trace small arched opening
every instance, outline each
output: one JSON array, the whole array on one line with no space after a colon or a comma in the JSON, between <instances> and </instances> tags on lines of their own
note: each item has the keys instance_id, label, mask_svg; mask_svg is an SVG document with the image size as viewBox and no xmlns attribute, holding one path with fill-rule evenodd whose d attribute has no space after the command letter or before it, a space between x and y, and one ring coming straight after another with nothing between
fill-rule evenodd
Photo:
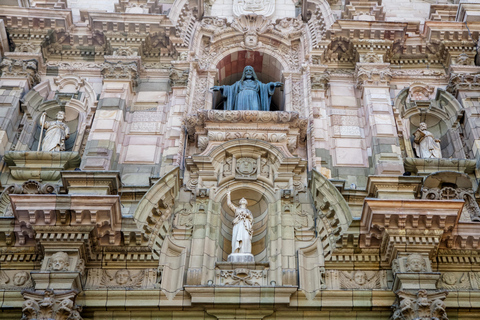
<instances>
[{"instance_id":1,"label":"small arched opening","mask_svg":"<svg viewBox=\"0 0 480 320\"><path fill-rule=\"evenodd\" d=\"M256 51L251 51L244 50L234 52L224 57L216 66L218 72L215 78L215 85L219 86L224 85L231 85L242 78L243 71L246 66L252 66L254 69L259 81L263 83L276 82L280 82L285 83L285 79L283 75L283 67L279 60L267 53ZM283 111L285 102L284 87L276 89L271 100L270 111ZM225 100L219 92L214 92L213 101L213 109L221 110L225 110Z\"/></svg>"}]
</instances>

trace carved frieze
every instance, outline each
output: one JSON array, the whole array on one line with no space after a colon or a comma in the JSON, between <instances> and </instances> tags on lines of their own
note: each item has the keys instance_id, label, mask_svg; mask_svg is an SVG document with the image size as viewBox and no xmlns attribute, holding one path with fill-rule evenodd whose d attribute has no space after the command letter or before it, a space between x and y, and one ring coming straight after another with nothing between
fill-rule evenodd
<instances>
[{"instance_id":1,"label":"carved frieze","mask_svg":"<svg viewBox=\"0 0 480 320\"><path fill-rule=\"evenodd\" d=\"M263 286L267 285L267 274L265 270L253 270L246 268L237 268L233 270L217 270L216 280L217 285L224 286Z\"/></svg>"},{"instance_id":2,"label":"carved frieze","mask_svg":"<svg viewBox=\"0 0 480 320\"><path fill-rule=\"evenodd\" d=\"M472 288L470 281L469 272L444 272L441 276L437 283L437 288L447 290L468 290ZM472 277L476 273L471 273Z\"/></svg>"},{"instance_id":3,"label":"carved frieze","mask_svg":"<svg viewBox=\"0 0 480 320\"><path fill-rule=\"evenodd\" d=\"M326 285L327 289L387 289L387 274L385 270L381 271L366 271L362 270L350 271L327 270L326 275Z\"/></svg>"},{"instance_id":4,"label":"carved frieze","mask_svg":"<svg viewBox=\"0 0 480 320\"><path fill-rule=\"evenodd\" d=\"M2 270L0 273L0 287L7 289L18 290L26 288L30 288L34 286L30 275L30 271L6 270Z\"/></svg>"},{"instance_id":5,"label":"carved frieze","mask_svg":"<svg viewBox=\"0 0 480 320\"><path fill-rule=\"evenodd\" d=\"M139 270L125 269L112 270L100 269L89 269L87 278L86 287L90 289L97 288L153 288L157 282L157 269L143 269Z\"/></svg>"}]
</instances>

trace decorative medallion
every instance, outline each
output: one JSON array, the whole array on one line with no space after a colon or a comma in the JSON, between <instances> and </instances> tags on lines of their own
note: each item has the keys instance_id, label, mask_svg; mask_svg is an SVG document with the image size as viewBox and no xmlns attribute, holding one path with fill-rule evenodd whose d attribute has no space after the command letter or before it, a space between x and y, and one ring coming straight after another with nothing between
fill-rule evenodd
<instances>
[{"instance_id":1,"label":"decorative medallion","mask_svg":"<svg viewBox=\"0 0 480 320\"><path fill-rule=\"evenodd\" d=\"M257 172L257 160L252 158L239 158L236 162L236 166L237 178L255 178L255 176Z\"/></svg>"}]
</instances>

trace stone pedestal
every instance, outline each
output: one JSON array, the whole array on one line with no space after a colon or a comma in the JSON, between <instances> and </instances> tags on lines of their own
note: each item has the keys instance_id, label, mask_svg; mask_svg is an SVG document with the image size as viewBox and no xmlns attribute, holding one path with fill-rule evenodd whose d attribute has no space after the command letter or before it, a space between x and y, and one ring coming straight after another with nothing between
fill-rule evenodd
<instances>
[{"instance_id":1,"label":"stone pedestal","mask_svg":"<svg viewBox=\"0 0 480 320\"><path fill-rule=\"evenodd\" d=\"M233 263L254 263L254 257L252 254L242 253L233 253L228 256L227 261Z\"/></svg>"}]
</instances>

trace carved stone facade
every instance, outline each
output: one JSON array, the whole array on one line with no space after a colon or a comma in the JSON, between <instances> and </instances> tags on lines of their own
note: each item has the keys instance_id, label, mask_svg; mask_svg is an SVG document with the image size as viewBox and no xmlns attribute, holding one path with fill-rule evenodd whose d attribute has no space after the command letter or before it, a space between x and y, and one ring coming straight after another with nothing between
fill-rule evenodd
<instances>
[{"instance_id":1,"label":"carved stone facade","mask_svg":"<svg viewBox=\"0 0 480 320\"><path fill-rule=\"evenodd\" d=\"M477 319L480 312L480 208L479 175L480 61L476 42L480 33L480 5L474 1L422 1L256 0L138 0L66 1L24 0L0 2L0 319L103 319L267 319L369 319L418 320ZM239 92L253 101L245 110L224 110ZM54 140L62 146L41 151L50 127L61 128ZM245 244L246 257L229 258L241 240ZM270 111L255 111L253 98L263 99ZM259 84L275 83L276 89L265 93ZM251 74L242 78L246 66L252 66L258 83ZM224 94L240 83L243 90Z\"/></svg>"}]
</instances>

